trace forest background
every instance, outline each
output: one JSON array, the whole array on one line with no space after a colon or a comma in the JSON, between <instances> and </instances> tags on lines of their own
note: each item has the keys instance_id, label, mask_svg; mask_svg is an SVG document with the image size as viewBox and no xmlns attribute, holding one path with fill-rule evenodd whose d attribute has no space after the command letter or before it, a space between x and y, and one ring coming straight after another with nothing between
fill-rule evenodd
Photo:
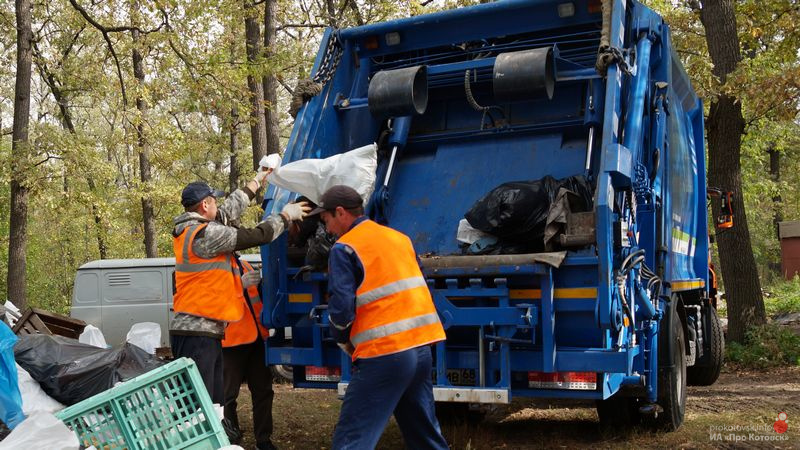
<instances>
[{"instance_id":1,"label":"forest background","mask_svg":"<svg viewBox=\"0 0 800 450\"><path fill-rule=\"evenodd\" d=\"M68 313L75 270L94 259L172 256L171 220L183 210L178 200L183 185L198 178L231 191L250 177L261 155L282 151L294 123L287 110L298 81L307 79L325 27L343 28L479 3L467 0L0 0L0 200L0 255L0 288L13 302ZM674 45L707 109L707 125L734 122L734 138L741 148L722 143L709 133L710 182L720 181L743 201L737 214L737 241L752 249L753 265L726 269L742 286L743 303L758 306L741 334L736 330L735 340L744 341L745 332L765 332L764 323L777 314L800 312L800 282L782 282L777 221L800 219L800 121L800 2L788 0L697 1L649 0L644 3L660 12L672 28ZM27 94L29 111L25 114L19 74L25 74L26 63L30 72ZM261 210L253 205L244 222L256 223ZM715 154L730 164L715 166Z\"/></svg>"}]
</instances>

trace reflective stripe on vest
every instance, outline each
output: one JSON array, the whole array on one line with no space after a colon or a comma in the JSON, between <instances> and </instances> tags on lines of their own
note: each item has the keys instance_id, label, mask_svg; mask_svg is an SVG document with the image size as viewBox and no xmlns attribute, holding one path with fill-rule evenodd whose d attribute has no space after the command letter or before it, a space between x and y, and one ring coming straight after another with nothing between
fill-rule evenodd
<instances>
[{"instance_id":1,"label":"reflective stripe on vest","mask_svg":"<svg viewBox=\"0 0 800 450\"><path fill-rule=\"evenodd\" d=\"M369 329L351 337L351 341L354 346L367 341L387 336L431 324L439 323L438 314L434 312L420 316L402 320L385 325Z\"/></svg>"},{"instance_id":2,"label":"reflective stripe on vest","mask_svg":"<svg viewBox=\"0 0 800 450\"><path fill-rule=\"evenodd\" d=\"M245 311L244 317L240 321L229 324L225 331L225 336L222 342L223 347L230 347L248 344L256 341L257 335L257 330L260 332L262 339L266 339L269 335L269 330L261 324L260 319L261 313L263 306L258 291L258 285L247 287L247 291L252 307L252 312L247 303L247 298L243 297L243 307ZM241 263L246 273L255 269L246 261L241 260Z\"/></svg>"},{"instance_id":3,"label":"reflective stripe on vest","mask_svg":"<svg viewBox=\"0 0 800 450\"><path fill-rule=\"evenodd\" d=\"M224 254L206 259L195 255L192 249L192 245L198 233L206 227L207 223L187 227L172 241L176 259L175 273L176 289L173 304L173 311L228 322L236 322L242 318L244 310L241 280L231 254Z\"/></svg>"},{"instance_id":4,"label":"reflective stripe on vest","mask_svg":"<svg viewBox=\"0 0 800 450\"><path fill-rule=\"evenodd\" d=\"M357 307L362 306L386 296L406 290L414 287L427 286L424 277L419 276L400 280L369 291L356 297L356 303Z\"/></svg>"},{"instance_id":5,"label":"reflective stripe on vest","mask_svg":"<svg viewBox=\"0 0 800 450\"><path fill-rule=\"evenodd\" d=\"M394 353L445 339L445 335L425 280L419 268L413 247L408 237L396 231L365 219L337 240L353 250L363 266L364 278L356 293L356 317L351 328L351 341L355 348L352 359L376 357Z\"/></svg>"}]
</instances>

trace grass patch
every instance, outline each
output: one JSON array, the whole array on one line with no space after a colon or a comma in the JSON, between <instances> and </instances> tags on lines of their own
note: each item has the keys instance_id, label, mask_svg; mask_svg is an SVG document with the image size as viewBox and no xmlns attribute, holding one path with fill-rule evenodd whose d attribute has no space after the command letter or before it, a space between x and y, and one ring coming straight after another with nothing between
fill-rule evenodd
<instances>
[{"instance_id":1,"label":"grass patch","mask_svg":"<svg viewBox=\"0 0 800 450\"><path fill-rule=\"evenodd\" d=\"M773 317L777 315L789 313L800 312L800 277L796 276L790 281L779 281L769 286L766 290L767 294L765 297L765 308L768 316Z\"/></svg>"},{"instance_id":2,"label":"grass patch","mask_svg":"<svg viewBox=\"0 0 800 450\"><path fill-rule=\"evenodd\" d=\"M754 328L747 333L744 344L732 342L727 345L726 354L727 362L739 367L761 369L782 366L800 365L800 337L791 330L777 325L768 324Z\"/></svg>"}]
</instances>

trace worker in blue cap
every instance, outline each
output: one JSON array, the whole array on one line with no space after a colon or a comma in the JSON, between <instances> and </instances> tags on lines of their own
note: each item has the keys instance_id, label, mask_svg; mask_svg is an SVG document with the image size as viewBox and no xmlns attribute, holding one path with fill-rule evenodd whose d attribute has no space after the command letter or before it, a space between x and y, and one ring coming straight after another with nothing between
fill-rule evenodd
<instances>
[{"instance_id":1,"label":"worker in blue cap","mask_svg":"<svg viewBox=\"0 0 800 450\"><path fill-rule=\"evenodd\" d=\"M271 214L253 228L233 227L233 223L238 220L256 194L257 190L265 184L269 171L260 171L246 186L231 193L219 208L216 200L224 194L201 181L190 183L182 191L181 202L186 211L174 219L173 242L176 261L175 272L174 317L170 325L170 338L173 354L177 357L189 357L195 361L213 402L222 405L224 400L222 341L227 323L239 321L244 315L243 285L234 252L271 242L283 233L293 221L300 221L311 209L306 203L288 203L279 214Z\"/></svg>"}]
</instances>

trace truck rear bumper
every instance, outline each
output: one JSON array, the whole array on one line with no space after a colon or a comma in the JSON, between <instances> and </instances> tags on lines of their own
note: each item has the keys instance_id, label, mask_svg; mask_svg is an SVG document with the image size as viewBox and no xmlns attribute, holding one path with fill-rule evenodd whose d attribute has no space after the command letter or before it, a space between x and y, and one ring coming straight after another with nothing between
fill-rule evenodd
<instances>
[{"instance_id":1,"label":"truck rear bumper","mask_svg":"<svg viewBox=\"0 0 800 450\"><path fill-rule=\"evenodd\" d=\"M506 404L510 403L510 398L509 391L505 389L481 388L443 387L433 387L434 401L491 404ZM338 384L337 389L339 397L344 397L347 387L349 383L343 382Z\"/></svg>"}]
</instances>

